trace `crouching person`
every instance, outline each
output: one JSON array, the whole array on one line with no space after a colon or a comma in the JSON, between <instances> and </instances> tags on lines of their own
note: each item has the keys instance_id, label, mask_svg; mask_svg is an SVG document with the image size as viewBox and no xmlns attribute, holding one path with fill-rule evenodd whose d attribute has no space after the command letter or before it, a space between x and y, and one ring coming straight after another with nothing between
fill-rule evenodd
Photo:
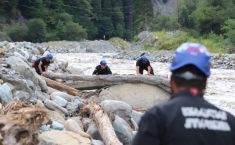
<instances>
[{"instance_id":1,"label":"crouching person","mask_svg":"<svg viewBox=\"0 0 235 145\"><path fill-rule=\"evenodd\" d=\"M108 75L112 74L112 73L108 65L107 66L107 62L105 60L101 60L103 61L100 61L100 65L97 65L94 71L93 70L93 75Z\"/></svg>"},{"instance_id":2,"label":"crouching person","mask_svg":"<svg viewBox=\"0 0 235 145\"><path fill-rule=\"evenodd\" d=\"M40 75L44 75L42 74L47 71L48 67L52 61L53 59L53 55L50 53L49 53L45 56L47 57L42 57L40 58L34 62L33 67L34 67L36 72Z\"/></svg>"}]
</instances>

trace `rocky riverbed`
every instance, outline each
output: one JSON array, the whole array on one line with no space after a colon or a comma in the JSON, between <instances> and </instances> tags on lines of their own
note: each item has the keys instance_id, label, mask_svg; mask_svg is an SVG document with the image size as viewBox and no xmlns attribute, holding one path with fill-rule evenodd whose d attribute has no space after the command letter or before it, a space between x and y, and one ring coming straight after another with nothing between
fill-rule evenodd
<instances>
[{"instance_id":1,"label":"rocky riverbed","mask_svg":"<svg viewBox=\"0 0 235 145\"><path fill-rule=\"evenodd\" d=\"M31 67L32 62L41 57L40 53L48 46L55 56L54 63L50 65L49 70L56 73L87 75L91 75L95 67L101 59L106 59L114 74L125 75L135 75L135 60L139 55L141 50L124 51L119 47L105 41L90 41L81 43L75 42L65 42L52 42L39 44L35 44L26 42L18 43L0 42L0 98L1 102L0 123L4 125L8 125L14 122L16 127L11 127L0 132L1 136L4 140L0 140L0 144L7 145L20 143L25 144L56 145L73 145L82 144L102 145L104 141L100 135L95 122L89 114L83 114L82 108L99 97L99 103L106 112L114 114L113 127L120 141L125 145L130 145L135 133L137 129L136 125L139 121L142 115L141 108L146 109L162 101L167 99L169 95L156 87L147 85L139 84L135 85L131 84L118 85L113 87L105 88L101 90L83 91L80 96L73 96L47 86L43 78L37 75ZM209 80L205 99L230 112L235 115L235 80L234 55L213 55L213 64L215 69L212 70L212 75ZM162 78L169 79L170 74L169 69L169 63L172 57L172 52L168 51L162 51L149 54L152 61L153 67L157 76ZM18 132L18 138L14 140L15 136L11 134L13 130L25 130L25 132ZM20 116L20 121L14 121L13 116ZM7 140L8 136L5 135L11 135L12 140ZM26 138L24 133L30 133Z\"/></svg>"}]
</instances>

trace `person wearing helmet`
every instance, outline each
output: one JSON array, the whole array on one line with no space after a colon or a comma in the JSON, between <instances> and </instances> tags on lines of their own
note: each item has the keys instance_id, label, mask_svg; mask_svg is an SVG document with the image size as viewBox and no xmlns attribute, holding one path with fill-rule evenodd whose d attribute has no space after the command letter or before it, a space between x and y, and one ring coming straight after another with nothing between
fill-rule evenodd
<instances>
[{"instance_id":1,"label":"person wearing helmet","mask_svg":"<svg viewBox=\"0 0 235 145\"><path fill-rule=\"evenodd\" d=\"M226 145L235 145L235 118L231 114L220 109L206 101L203 97L206 88L207 80L211 73L210 70L210 56L206 49L203 45L194 43L184 43L177 49L170 69L172 73L170 83L171 85L172 95L170 99L153 107L144 114L140 122L138 131L133 141L133 145Z\"/></svg>"},{"instance_id":2,"label":"person wearing helmet","mask_svg":"<svg viewBox=\"0 0 235 145\"><path fill-rule=\"evenodd\" d=\"M36 71L39 75L43 75L43 72L47 71L48 66L49 66L53 59L53 55L50 53L49 53L45 56L47 57L42 57L35 61L34 63L34 67Z\"/></svg>"},{"instance_id":3,"label":"person wearing helmet","mask_svg":"<svg viewBox=\"0 0 235 145\"><path fill-rule=\"evenodd\" d=\"M150 62L148 58L145 53L142 53L138 59L137 58L136 67L136 74L139 75L143 75L143 71L146 70L148 75L154 75L154 72L152 66L151 67Z\"/></svg>"},{"instance_id":4,"label":"person wearing helmet","mask_svg":"<svg viewBox=\"0 0 235 145\"><path fill-rule=\"evenodd\" d=\"M100 65L97 65L94 71L93 70L93 75L108 75L112 74L112 73L108 65L107 66L107 62L105 60L101 60L100 63Z\"/></svg>"}]
</instances>

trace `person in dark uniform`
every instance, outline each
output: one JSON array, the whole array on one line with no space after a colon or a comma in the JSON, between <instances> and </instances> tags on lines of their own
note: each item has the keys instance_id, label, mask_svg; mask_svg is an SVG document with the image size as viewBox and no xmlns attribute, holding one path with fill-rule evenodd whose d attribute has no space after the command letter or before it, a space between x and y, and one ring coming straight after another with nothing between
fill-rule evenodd
<instances>
[{"instance_id":1,"label":"person in dark uniform","mask_svg":"<svg viewBox=\"0 0 235 145\"><path fill-rule=\"evenodd\" d=\"M151 67L150 62L145 53L142 53L138 59L137 58L136 67L136 74L139 75L143 75L143 71L146 70L149 76L150 75L154 75L154 72L152 66Z\"/></svg>"},{"instance_id":2,"label":"person in dark uniform","mask_svg":"<svg viewBox=\"0 0 235 145\"><path fill-rule=\"evenodd\" d=\"M43 72L47 71L47 69L53 59L53 55L50 53L49 53L45 56L47 57L42 57L35 61L33 65L36 71L39 75L43 75Z\"/></svg>"},{"instance_id":3,"label":"person in dark uniform","mask_svg":"<svg viewBox=\"0 0 235 145\"><path fill-rule=\"evenodd\" d=\"M183 43L177 50L171 66L171 72L172 72L170 84L171 84L172 94L173 94L169 100L155 106L146 112L142 118L139 125L139 129L133 141L133 145L235 145L235 118L231 114L220 109L205 100L203 97L206 87L207 80L210 75L210 57L205 47L201 44L189 43Z\"/></svg>"},{"instance_id":4,"label":"person in dark uniform","mask_svg":"<svg viewBox=\"0 0 235 145\"><path fill-rule=\"evenodd\" d=\"M107 66L107 62L104 60L103 59L100 63L100 65L96 66L95 71L94 69L93 75L108 75L112 74L112 73L108 65Z\"/></svg>"}]
</instances>

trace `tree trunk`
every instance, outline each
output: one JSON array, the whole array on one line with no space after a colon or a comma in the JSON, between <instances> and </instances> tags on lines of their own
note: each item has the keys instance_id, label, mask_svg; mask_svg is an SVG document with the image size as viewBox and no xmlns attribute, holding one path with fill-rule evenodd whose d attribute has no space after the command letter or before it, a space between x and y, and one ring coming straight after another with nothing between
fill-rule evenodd
<instances>
[{"instance_id":1,"label":"tree trunk","mask_svg":"<svg viewBox=\"0 0 235 145\"><path fill-rule=\"evenodd\" d=\"M94 103L88 105L89 110L96 125L103 140L105 144L106 145L123 145L118 139L116 135L110 120L107 114L107 113L104 112L100 106Z\"/></svg>"},{"instance_id":2,"label":"tree trunk","mask_svg":"<svg viewBox=\"0 0 235 145\"><path fill-rule=\"evenodd\" d=\"M166 92L170 92L170 86L168 81L160 78L156 76L148 76L124 75L107 75L89 76L70 75L63 74L47 73L46 72L45 76L51 79L55 79L70 80L83 82L83 84L76 82L68 84L69 85L73 86L75 88L80 88L79 85L85 88L88 87L93 86L90 88L95 89L100 87L114 85L122 83L140 83L152 85L156 86L166 91ZM93 84L91 83L92 81L93 83ZM88 84L87 86L85 85Z\"/></svg>"},{"instance_id":3,"label":"tree trunk","mask_svg":"<svg viewBox=\"0 0 235 145\"><path fill-rule=\"evenodd\" d=\"M43 78L46 82L48 86L57 90L62 91L74 96L78 96L80 95L80 91L71 87L67 86L63 84L52 80L44 77Z\"/></svg>"},{"instance_id":4,"label":"tree trunk","mask_svg":"<svg viewBox=\"0 0 235 145\"><path fill-rule=\"evenodd\" d=\"M89 90L100 89L105 87L112 86L117 84L121 84L119 83L112 82L114 83L106 82L99 82L83 81L74 81L72 82L66 82L65 85L72 87L76 89L83 90Z\"/></svg>"}]
</instances>

